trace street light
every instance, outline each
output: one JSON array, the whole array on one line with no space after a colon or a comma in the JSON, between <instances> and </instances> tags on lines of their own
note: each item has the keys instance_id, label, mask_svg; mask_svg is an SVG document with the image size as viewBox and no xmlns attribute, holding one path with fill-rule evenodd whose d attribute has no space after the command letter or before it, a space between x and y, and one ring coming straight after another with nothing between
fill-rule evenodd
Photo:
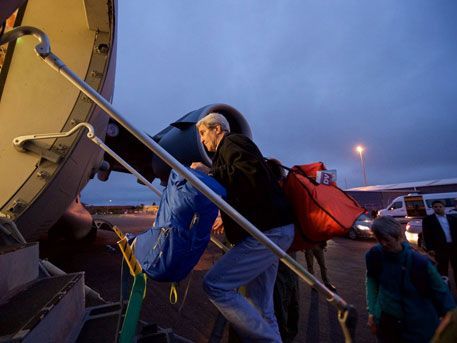
<instances>
[{"instance_id":1,"label":"street light","mask_svg":"<svg viewBox=\"0 0 457 343\"><path fill-rule=\"evenodd\" d=\"M359 153L361 162L362 170L364 181L364 186L367 186L366 167L365 169L365 160L363 155L363 151L365 150L363 146L359 145L355 148L358 153Z\"/></svg>"}]
</instances>

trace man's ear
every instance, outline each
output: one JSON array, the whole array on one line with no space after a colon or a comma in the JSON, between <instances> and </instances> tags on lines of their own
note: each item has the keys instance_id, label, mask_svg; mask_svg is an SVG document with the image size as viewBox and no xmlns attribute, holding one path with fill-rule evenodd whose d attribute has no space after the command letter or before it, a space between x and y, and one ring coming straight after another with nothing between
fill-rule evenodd
<instances>
[{"instance_id":1,"label":"man's ear","mask_svg":"<svg viewBox=\"0 0 457 343\"><path fill-rule=\"evenodd\" d=\"M221 125L216 125L215 128L217 134L219 134L223 132Z\"/></svg>"}]
</instances>

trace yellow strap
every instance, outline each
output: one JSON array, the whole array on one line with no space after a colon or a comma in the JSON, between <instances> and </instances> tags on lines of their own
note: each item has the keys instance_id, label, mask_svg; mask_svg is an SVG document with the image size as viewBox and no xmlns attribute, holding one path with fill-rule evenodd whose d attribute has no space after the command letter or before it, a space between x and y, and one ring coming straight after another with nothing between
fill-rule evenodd
<instances>
[{"instance_id":1,"label":"yellow strap","mask_svg":"<svg viewBox=\"0 0 457 343\"><path fill-rule=\"evenodd\" d=\"M132 249L128 243L126 238L124 235L124 238L117 242L118 245L130 270L130 275L135 276L141 273L142 272L142 268L135 256Z\"/></svg>"},{"instance_id":2,"label":"yellow strap","mask_svg":"<svg viewBox=\"0 0 457 343\"><path fill-rule=\"evenodd\" d=\"M125 237L124 233L116 226L113 226L112 229L117 235L119 238L120 239L124 239Z\"/></svg>"},{"instance_id":3,"label":"yellow strap","mask_svg":"<svg viewBox=\"0 0 457 343\"><path fill-rule=\"evenodd\" d=\"M127 242L127 238L121 230L117 226L113 226L112 229L120 239L117 243L119 247L130 270L130 274L134 277L142 272L142 268L135 256L131 247Z\"/></svg>"},{"instance_id":4,"label":"yellow strap","mask_svg":"<svg viewBox=\"0 0 457 343\"><path fill-rule=\"evenodd\" d=\"M147 277L146 273L142 273L142 275L144 279L144 283L145 285L143 295L143 299L145 299L146 295L147 286L146 288L147 281Z\"/></svg>"},{"instance_id":5,"label":"yellow strap","mask_svg":"<svg viewBox=\"0 0 457 343\"><path fill-rule=\"evenodd\" d=\"M338 320L340 324L345 339L345 343L350 343L352 342L352 338L350 334L349 330L347 326L347 321L349 313L349 311L347 310L338 310Z\"/></svg>"},{"instance_id":6,"label":"yellow strap","mask_svg":"<svg viewBox=\"0 0 457 343\"><path fill-rule=\"evenodd\" d=\"M170 291L169 300L171 304L176 304L178 300L177 285L176 283L172 283L170 289Z\"/></svg>"}]
</instances>

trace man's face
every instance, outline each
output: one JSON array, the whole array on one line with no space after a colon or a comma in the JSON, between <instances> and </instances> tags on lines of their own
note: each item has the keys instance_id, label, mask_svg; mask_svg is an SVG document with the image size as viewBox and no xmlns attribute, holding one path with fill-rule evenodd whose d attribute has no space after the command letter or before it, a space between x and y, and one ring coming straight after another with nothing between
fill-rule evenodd
<instances>
[{"instance_id":1,"label":"man's face","mask_svg":"<svg viewBox=\"0 0 457 343\"><path fill-rule=\"evenodd\" d=\"M204 125L201 125L198 129L200 135L200 139L202 143L206 148L209 152L215 152L220 139L221 139L222 130L221 130L220 126L217 126L213 128L209 128Z\"/></svg>"},{"instance_id":2,"label":"man's face","mask_svg":"<svg viewBox=\"0 0 457 343\"><path fill-rule=\"evenodd\" d=\"M440 203L436 203L432 205L432 207L435 213L439 215L444 215L445 213L445 208L443 204Z\"/></svg>"}]
</instances>

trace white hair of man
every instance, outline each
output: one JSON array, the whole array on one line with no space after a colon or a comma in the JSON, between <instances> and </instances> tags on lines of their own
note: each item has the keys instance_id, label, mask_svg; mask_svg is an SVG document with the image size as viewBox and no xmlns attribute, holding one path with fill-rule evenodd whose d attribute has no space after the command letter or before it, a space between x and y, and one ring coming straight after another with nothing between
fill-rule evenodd
<instances>
[{"instance_id":1,"label":"white hair of man","mask_svg":"<svg viewBox=\"0 0 457 343\"><path fill-rule=\"evenodd\" d=\"M212 112L207 115L201 119L197 122L196 127L198 128L203 125L204 126L210 129L211 129L219 125L224 132L229 133L230 133L230 126L226 118L221 114L216 112Z\"/></svg>"}]
</instances>

